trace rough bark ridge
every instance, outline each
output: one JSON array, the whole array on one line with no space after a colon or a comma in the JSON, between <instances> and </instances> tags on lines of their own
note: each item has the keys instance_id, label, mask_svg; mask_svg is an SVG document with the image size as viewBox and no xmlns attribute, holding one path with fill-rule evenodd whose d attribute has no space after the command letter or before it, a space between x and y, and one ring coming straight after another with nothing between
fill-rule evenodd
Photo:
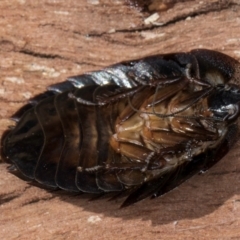
<instances>
[{"instance_id":1,"label":"rough bark ridge","mask_svg":"<svg viewBox=\"0 0 240 240\"><path fill-rule=\"evenodd\" d=\"M49 84L63 81L69 76L100 68L124 60L132 59L154 54L189 50L195 48L207 48L221 51L240 60L240 5L238 0L220 1L161 1L157 0L147 1L128 0L124 1L110 0L65 1L59 0L30 1L20 0L7 1L3 0L0 3L1 10L0 19L0 64L1 74L0 99L1 103L0 116L0 135L12 123L8 118L31 97L38 93L43 92ZM89 196L73 196L60 191L52 192L30 185L6 171L7 164L0 163L0 204L1 209L0 220L0 239L158 239L221 239L240 238L239 226L240 210L240 189L238 185L240 168L239 140L236 145L222 161L203 175L198 175L165 196L155 200L146 200L126 209L118 209L122 199L110 202L104 199L88 202Z\"/></svg>"}]
</instances>

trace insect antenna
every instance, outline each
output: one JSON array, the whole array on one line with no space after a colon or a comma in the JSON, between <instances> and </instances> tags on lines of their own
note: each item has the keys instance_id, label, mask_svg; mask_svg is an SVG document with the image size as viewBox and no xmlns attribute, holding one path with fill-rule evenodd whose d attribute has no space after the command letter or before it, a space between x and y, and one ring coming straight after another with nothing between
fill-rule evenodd
<instances>
[{"instance_id":1,"label":"insect antenna","mask_svg":"<svg viewBox=\"0 0 240 240\"><path fill-rule=\"evenodd\" d=\"M179 117L185 117L189 118L189 116L175 116L178 114L183 112L188 109L188 108L192 106L204 97L208 95L213 89L213 87L208 88L206 92L205 92L197 98L191 103L186 106L178 111L168 114L164 114L158 113L155 111L155 104L154 104L156 100L156 94L159 87L159 85L156 89L152 103L153 114L161 118L172 117L174 116Z\"/></svg>"},{"instance_id":2,"label":"insect antenna","mask_svg":"<svg viewBox=\"0 0 240 240\"><path fill-rule=\"evenodd\" d=\"M140 86L135 88L126 90L124 92L118 91L120 90L115 90L115 92L108 95L109 94L107 94L100 96L95 96L97 102L89 101L84 99L80 97L76 97L71 91L68 95L68 97L73 99L82 104L92 106L102 106L119 101L121 99L126 97L127 96L131 96L140 91L144 88L144 86Z\"/></svg>"},{"instance_id":3,"label":"insect antenna","mask_svg":"<svg viewBox=\"0 0 240 240\"><path fill-rule=\"evenodd\" d=\"M183 118L188 118L188 119L192 118L194 119L198 118L209 119L213 119L211 118L191 116L178 115L178 114L183 112L196 103L204 97L208 95L214 89L213 87L209 87L203 94L198 97L191 103L186 106L180 110L169 114L164 114L158 113L155 111L156 95L159 88L160 87L162 86L158 85L155 91L153 100L151 104L152 108L152 112L148 112L140 110L134 107L130 98L130 96L128 96L128 103L131 108L136 112L140 114L144 113L142 114L154 115L160 118L174 117Z\"/></svg>"},{"instance_id":4,"label":"insect antenna","mask_svg":"<svg viewBox=\"0 0 240 240\"><path fill-rule=\"evenodd\" d=\"M73 99L79 103L90 106L94 106L105 105L103 102L103 104L99 103L95 103L91 101L89 101L79 97L76 97L71 91L68 95L69 98Z\"/></svg>"}]
</instances>

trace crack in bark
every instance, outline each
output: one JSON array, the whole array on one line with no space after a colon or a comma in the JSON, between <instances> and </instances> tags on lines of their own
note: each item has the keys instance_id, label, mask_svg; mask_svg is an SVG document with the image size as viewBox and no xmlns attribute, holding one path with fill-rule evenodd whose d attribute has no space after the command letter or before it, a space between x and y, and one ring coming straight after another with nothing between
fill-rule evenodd
<instances>
[{"instance_id":1,"label":"crack in bark","mask_svg":"<svg viewBox=\"0 0 240 240\"><path fill-rule=\"evenodd\" d=\"M41 53L32 51L27 49L22 49L24 50L20 50L19 52L24 54L32 56L41 58L54 59L58 58L63 59L60 55L54 54Z\"/></svg>"},{"instance_id":2,"label":"crack in bark","mask_svg":"<svg viewBox=\"0 0 240 240\"><path fill-rule=\"evenodd\" d=\"M95 64L83 61L82 62L76 61L71 60L73 59L62 57L61 55L55 54L42 53L33 51L28 49L23 49L18 51L16 51L23 54L28 55L35 57L47 59L60 59L73 62L74 63L80 65L85 65L90 66L97 67L100 65L95 65Z\"/></svg>"},{"instance_id":3,"label":"crack in bark","mask_svg":"<svg viewBox=\"0 0 240 240\"><path fill-rule=\"evenodd\" d=\"M29 200L29 201L24 203L21 205L22 207L25 206L37 203L43 200L43 201L47 201L55 198L55 196L48 196L44 197L36 198Z\"/></svg>"},{"instance_id":4,"label":"crack in bark","mask_svg":"<svg viewBox=\"0 0 240 240\"><path fill-rule=\"evenodd\" d=\"M175 24L186 19L188 17L196 17L205 14L213 12L219 12L223 10L227 9L233 6L237 6L240 4L239 3L232 1L223 1L222 3L220 2L211 3L204 8L195 10L191 11L193 12L186 13L178 16L172 17L174 18L164 23L164 22L159 25L142 26L129 29L119 29L114 31L113 33L109 32L95 33L90 34L92 33L87 34L88 37L101 37L105 35L108 35L116 33L132 33L144 31L148 30L152 30L160 28L166 27L172 24Z\"/></svg>"},{"instance_id":5,"label":"crack in bark","mask_svg":"<svg viewBox=\"0 0 240 240\"><path fill-rule=\"evenodd\" d=\"M218 176L230 174L235 174L240 172L238 170L234 170L232 171L226 171L209 173L210 176Z\"/></svg>"},{"instance_id":6,"label":"crack in bark","mask_svg":"<svg viewBox=\"0 0 240 240\"><path fill-rule=\"evenodd\" d=\"M22 191L21 193L9 192L11 193L1 194L0 197L0 206L5 203L11 202L13 200L20 197L22 194L26 192L26 190L30 188L32 186L26 186Z\"/></svg>"},{"instance_id":7,"label":"crack in bark","mask_svg":"<svg viewBox=\"0 0 240 240\"><path fill-rule=\"evenodd\" d=\"M5 195L1 195L0 198L0 206L5 203L7 203L15 199L16 198L20 197L20 194L8 193L10 194Z\"/></svg>"}]
</instances>

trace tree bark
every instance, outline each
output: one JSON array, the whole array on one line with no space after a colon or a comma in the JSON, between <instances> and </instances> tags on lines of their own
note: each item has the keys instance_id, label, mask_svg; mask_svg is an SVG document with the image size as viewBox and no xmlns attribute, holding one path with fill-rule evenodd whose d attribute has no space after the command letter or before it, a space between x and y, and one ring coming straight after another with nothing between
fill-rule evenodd
<instances>
[{"instance_id":1,"label":"tree bark","mask_svg":"<svg viewBox=\"0 0 240 240\"><path fill-rule=\"evenodd\" d=\"M1 74L0 99L1 103L0 116L0 135L13 123L8 119L15 111L25 104L29 98L44 91L48 85L63 81L69 76L81 74L88 71L100 69L106 66L125 60L135 59L150 55L170 52L187 51L196 48L207 48L220 51L240 60L240 1L206 1L149 1L144 6L135 1L101 0L73 1L49 0L38 1L14 0L10 1L2 0L0 4L2 10L0 16L0 64ZM195 176L175 190L160 198L152 200L147 199L127 208L118 209L123 199L108 201L107 197L91 201L87 195L74 195L59 191L49 191L27 183L7 171L7 163L0 163L0 239L15 239L221 239L240 238L239 226L240 222L240 190L239 184L240 160L239 140L229 153L219 163L204 174ZM160 7L165 4L166 8Z\"/></svg>"}]
</instances>

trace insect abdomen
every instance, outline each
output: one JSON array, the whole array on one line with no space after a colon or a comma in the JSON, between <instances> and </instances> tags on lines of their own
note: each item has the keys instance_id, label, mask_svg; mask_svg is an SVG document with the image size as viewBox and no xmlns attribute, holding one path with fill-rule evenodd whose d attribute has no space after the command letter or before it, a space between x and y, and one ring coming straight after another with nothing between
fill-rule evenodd
<instances>
[{"instance_id":1,"label":"insect abdomen","mask_svg":"<svg viewBox=\"0 0 240 240\"><path fill-rule=\"evenodd\" d=\"M122 190L122 184L117 181L117 179L110 175L111 182L106 184L103 176L96 181L96 173L90 174L86 172L77 171L77 167L90 169L103 164L108 158L110 151L109 141L114 129L114 123L118 114L118 106L95 107L77 103L77 101L69 97L70 91L66 91L43 99L29 110L23 114L14 130L9 134L5 140L5 147L4 152L24 175L45 185L53 187L59 187L66 190L96 193L104 191ZM102 89L97 85L92 85L79 89L75 88L74 95L92 101L93 93L97 88Z\"/></svg>"}]
</instances>

